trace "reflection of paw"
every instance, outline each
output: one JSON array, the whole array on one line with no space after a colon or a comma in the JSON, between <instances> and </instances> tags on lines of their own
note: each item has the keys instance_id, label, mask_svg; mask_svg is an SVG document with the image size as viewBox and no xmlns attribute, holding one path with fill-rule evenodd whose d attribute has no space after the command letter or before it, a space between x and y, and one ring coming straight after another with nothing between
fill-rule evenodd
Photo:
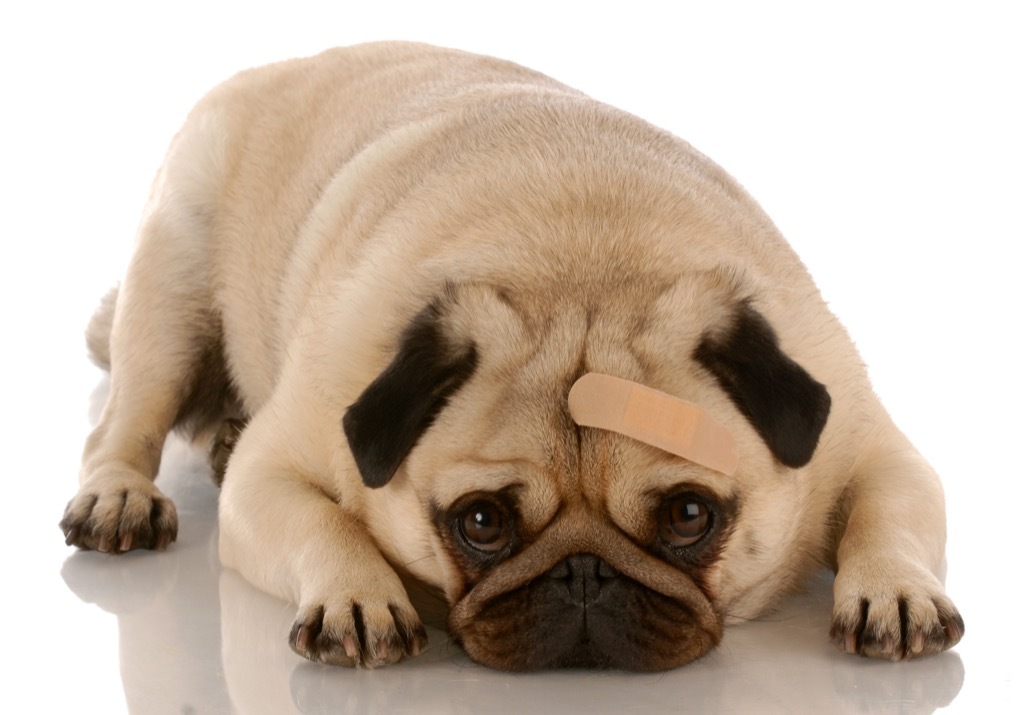
<instances>
[{"instance_id":1,"label":"reflection of paw","mask_svg":"<svg viewBox=\"0 0 1024 715\"><path fill-rule=\"evenodd\" d=\"M831 691L828 705L818 708L818 712L870 713L912 713L920 715L933 714L938 715L937 710L948 707L955 701L963 687L965 675L963 663L955 650L916 660L896 668L890 667L885 663L859 663L853 659L840 656L831 661ZM863 667L873 665L880 667Z\"/></svg>"},{"instance_id":2,"label":"reflection of paw","mask_svg":"<svg viewBox=\"0 0 1024 715\"><path fill-rule=\"evenodd\" d=\"M302 607L292 628L289 640L292 648L296 653L314 661L346 666L375 667L396 662L419 654L427 643L426 632L415 610L408 604L398 605L392 601L364 600Z\"/></svg>"},{"instance_id":3,"label":"reflection of paw","mask_svg":"<svg viewBox=\"0 0 1024 715\"><path fill-rule=\"evenodd\" d=\"M136 473L105 475L90 481L68 504L60 524L68 545L110 553L120 553L136 549L150 549L163 550L176 539L178 520L175 505L150 482Z\"/></svg>"},{"instance_id":4,"label":"reflection of paw","mask_svg":"<svg viewBox=\"0 0 1024 715\"><path fill-rule=\"evenodd\" d=\"M834 587L835 601L830 636L841 651L877 658L897 660L941 652L959 642L964 633L964 621L936 578L920 566L895 561L848 563L840 568Z\"/></svg>"},{"instance_id":5,"label":"reflection of paw","mask_svg":"<svg viewBox=\"0 0 1024 715\"><path fill-rule=\"evenodd\" d=\"M96 552L74 551L65 561L61 571L62 578L72 593L84 602L94 604L105 611L119 615L137 614L144 609L152 607L154 601L169 594L177 582L180 564L180 555L171 552L160 558L150 558L145 554L138 553L139 559L126 556L119 558L108 558Z\"/></svg>"}]
</instances>

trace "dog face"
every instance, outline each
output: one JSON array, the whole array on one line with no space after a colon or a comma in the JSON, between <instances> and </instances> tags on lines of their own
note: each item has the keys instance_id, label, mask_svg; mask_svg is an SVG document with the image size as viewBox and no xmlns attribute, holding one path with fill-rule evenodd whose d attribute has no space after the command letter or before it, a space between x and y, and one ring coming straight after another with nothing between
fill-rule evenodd
<instances>
[{"instance_id":1,"label":"dog face","mask_svg":"<svg viewBox=\"0 0 1024 715\"><path fill-rule=\"evenodd\" d=\"M616 310L583 312L573 301L538 301L484 286L451 286L413 320L401 338L394 360L345 414L344 429L365 483L374 488L367 520L392 561L443 590L450 604L449 631L475 661L510 670L573 666L657 670L674 667L703 655L719 642L726 616L757 612L802 569L795 530L806 496L791 471L809 462L829 413L829 393L781 350L767 320L720 275L696 275L668 285L637 284L607 298ZM729 477L614 432L577 426L567 411L566 394L582 373L605 371L623 375L702 405L731 429L744 456L741 469Z\"/></svg>"}]
</instances>

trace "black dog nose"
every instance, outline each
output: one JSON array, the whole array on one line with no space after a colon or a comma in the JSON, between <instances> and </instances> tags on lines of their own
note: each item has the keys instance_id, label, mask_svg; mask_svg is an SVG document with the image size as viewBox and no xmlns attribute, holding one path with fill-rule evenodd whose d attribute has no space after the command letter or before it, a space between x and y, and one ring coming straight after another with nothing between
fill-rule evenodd
<instances>
[{"instance_id":1,"label":"black dog nose","mask_svg":"<svg viewBox=\"0 0 1024 715\"><path fill-rule=\"evenodd\" d=\"M592 604L599 600L603 588L609 580L618 577L618 572L597 556L590 554L577 554L566 557L548 572L548 577L565 583L565 595L570 602L579 605Z\"/></svg>"}]
</instances>

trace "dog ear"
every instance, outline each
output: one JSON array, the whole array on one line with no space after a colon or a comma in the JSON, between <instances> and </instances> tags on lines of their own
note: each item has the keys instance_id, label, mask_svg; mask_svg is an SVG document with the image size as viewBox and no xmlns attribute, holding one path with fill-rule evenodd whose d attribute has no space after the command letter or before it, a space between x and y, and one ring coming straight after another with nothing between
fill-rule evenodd
<instances>
[{"instance_id":1,"label":"dog ear","mask_svg":"<svg viewBox=\"0 0 1024 715\"><path fill-rule=\"evenodd\" d=\"M831 399L825 387L816 381L799 365L780 350L775 332L765 318L745 301L735 315L732 324L724 333L706 333L694 353L694 358L713 375L741 412L764 440L777 460L787 467L796 468L806 465L812 457L829 414Z\"/></svg>"},{"instance_id":2,"label":"dog ear","mask_svg":"<svg viewBox=\"0 0 1024 715\"><path fill-rule=\"evenodd\" d=\"M397 353L389 365L347 410L342 421L344 431L364 483L371 488L379 488L388 483L402 462L451 397L474 373L477 363L477 352L474 344L458 345L445 334L441 304L435 302L420 312L403 333Z\"/></svg>"}]
</instances>

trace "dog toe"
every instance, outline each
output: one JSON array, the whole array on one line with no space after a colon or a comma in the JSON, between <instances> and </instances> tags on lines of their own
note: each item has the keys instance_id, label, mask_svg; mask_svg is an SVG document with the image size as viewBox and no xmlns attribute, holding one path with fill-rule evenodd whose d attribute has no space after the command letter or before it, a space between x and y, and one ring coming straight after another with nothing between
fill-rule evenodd
<instances>
[{"instance_id":1,"label":"dog toe","mask_svg":"<svg viewBox=\"0 0 1024 715\"><path fill-rule=\"evenodd\" d=\"M309 660L350 667L359 666L369 668L395 663L418 654L426 644L426 632L412 608L404 609L392 603L362 603L354 602L337 609L330 609L322 605L301 609L289 636L289 644L295 652Z\"/></svg>"},{"instance_id":2,"label":"dog toe","mask_svg":"<svg viewBox=\"0 0 1024 715\"><path fill-rule=\"evenodd\" d=\"M163 550L176 539L178 522L174 504L147 481L141 488L119 485L112 488L83 489L67 506L60 524L66 543L84 550L95 550L107 553L116 554L136 549L150 549Z\"/></svg>"},{"instance_id":3,"label":"dog toe","mask_svg":"<svg viewBox=\"0 0 1024 715\"><path fill-rule=\"evenodd\" d=\"M854 586L855 579L837 579L837 595L830 632L831 640L841 652L896 661L938 653L957 644L964 634L963 619L953 604L941 591L941 587L926 580L916 583L909 579L901 584L882 584L866 582L859 589Z\"/></svg>"}]
</instances>

